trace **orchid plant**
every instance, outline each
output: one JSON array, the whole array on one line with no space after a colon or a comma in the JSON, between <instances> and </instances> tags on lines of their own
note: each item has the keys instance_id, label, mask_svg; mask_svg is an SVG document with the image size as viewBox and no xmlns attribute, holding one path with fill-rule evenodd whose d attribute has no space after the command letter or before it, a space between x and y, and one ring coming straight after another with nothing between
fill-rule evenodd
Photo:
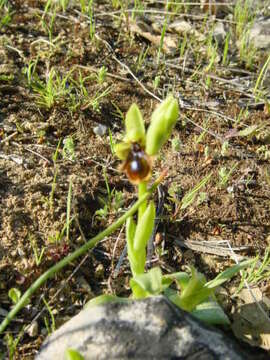
<instances>
[{"instance_id":1,"label":"orchid plant","mask_svg":"<svg viewBox=\"0 0 270 360\"><path fill-rule=\"evenodd\" d=\"M31 296L50 278L77 258L93 248L103 239L111 234L126 222L126 236L128 255L132 276L130 280L130 284L133 299L137 299L164 294L168 299L181 308L188 311L206 322L214 324L228 324L229 320L217 302L214 293L216 288L229 279L242 269L250 265L254 260L244 261L226 270L217 276L214 280L207 282L205 276L191 266L189 273L181 272L164 275L158 266L145 273L145 269L147 244L152 234L156 215L154 202L150 198L165 175L161 175L150 187L154 159L170 136L179 116L178 102L171 94L156 108L152 115L150 124L146 132L144 120L137 104L132 104L125 118L125 135L122 142L115 146L115 153L123 161L122 168L130 180L138 189L138 200L118 219L104 230L50 268L37 279L18 300L0 325L0 335L20 310L28 303ZM91 306L108 302L125 302L130 300L112 295L102 295L91 300L87 306ZM137 223L133 216L137 213Z\"/></svg>"},{"instance_id":2,"label":"orchid plant","mask_svg":"<svg viewBox=\"0 0 270 360\"><path fill-rule=\"evenodd\" d=\"M194 267L190 267L189 272L180 272L163 275L161 270L158 266L145 273L146 254L147 246L153 232L155 220L155 205L153 200L146 199L139 205L137 216L137 224L132 215L126 219L126 238L128 255L132 276L130 280L130 285L132 292L132 298L137 299L163 294L169 298L173 303L204 321L213 324L229 324L229 319L216 301L215 289L233 276L243 268L249 265L251 261L245 261L232 267L218 275L214 280L207 282L205 276L197 271ZM168 96L156 109L152 115L150 124L146 132L144 122L141 112L136 104L131 105L125 119L125 135L122 142L115 145L115 153L123 162L122 169L126 174L131 183L137 186L139 200L148 192L147 188L151 180L153 162L163 146L170 136L179 115L178 101L172 96ZM124 302L129 300L110 295L102 295L89 301L87 307L108 302Z\"/></svg>"}]
</instances>

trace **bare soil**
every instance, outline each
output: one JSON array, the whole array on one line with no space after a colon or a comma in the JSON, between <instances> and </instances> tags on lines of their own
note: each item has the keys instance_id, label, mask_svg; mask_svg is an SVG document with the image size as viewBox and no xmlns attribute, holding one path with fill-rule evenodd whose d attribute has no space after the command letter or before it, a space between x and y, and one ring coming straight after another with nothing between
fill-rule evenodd
<instances>
[{"instance_id":1,"label":"bare soil","mask_svg":"<svg viewBox=\"0 0 270 360\"><path fill-rule=\"evenodd\" d=\"M225 253L206 255L202 251L181 246L178 241L196 240L202 242L227 240L239 255L248 256L263 255L270 242L270 199L269 140L270 134L269 93L262 99L256 99L253 90L260 71L267 58L267 52L257 51L250 67L239 57L234 21L226 22L232 10L217 12L216 16L209 14L199 6L189 6L178 9L178 15L170 15L167 20L169 24L178 19L188 22L206 38L214 23L219 19L232 34L226 65L222 64L224 44L217 45L218 58L212 68L207 70L210 60L207 56L207 40L200 42L197 38L188 34L185 54L179 55L185 37L168 30L166 36L179 39L178 45L161 52L159 65L157 61L159 44L134 31L132 23L149 25L156 37L153 24L161 31L165 14L153 13L138 14L132 21L132 14L106 1L101 1L94 5L95 37L91 40L89 33L89 16L81 12L79 2L72 1L64 13L60 6L54 5L45 13L45 1L10 1L11 21L0 29L0 219L0 301L2 313L13 305L7 293L13 286L24 292L41 273L117 219L136 198L135 189L119 170L119 162L111 151L109 130L115 142L119 141L123 133L122 116L133 102L137 102L147 122L158 101L153 94L163 99L170 91L180 100L180 118L171 138L155 161L153 178L168 167L168 175L161 186L164 197L163 209L156 235L156 249L151 262L165 271L179 271L191 263L210 279L234 262ZM43 296L51 307L57 327L80 310L89 299L103 293L114 293L121 296L129 295L129 268L126 259L116 277L114 271L125 244L124 228L100 244L84 258L72 263L35 294L30 302L8 329L15 339L23 327L36 319L38 326L37 334L31 338L27 332L23 333L14 355L14 359L32 359L47 335L45 316L50 327L52 320L43 302ZM66 93L58 91L51 106L44 105L44 100L35 86L37 77L45 85L52 68L62 80L70 72L65 85ZM181 211L181 199L210 172L211 177L192 205ZM71 225L68 239L65 231L69 184L72 180ZM122 205L117 207L115 197L110 203L106 186L106 177L111 191L122 193ZM63 140L71 137L74 143L74 152L70 155L65 152ZM262 127L249 136L241 136L238 132L253 125ZM220 168L234 169L223 185L220 181ZM145 8L164 11L164 5L143 1ZM107 77L98 84L97 73L102 66L107 67ZM33 246L40 252L44 247L44 253L40 265L35 262ZM109 205L105 217L97 216L96 211L104 207L101 198ZM94 128L100 124L105 125L107 130L104 136L96 135ZM27 81L27 69L35 61L35 73ZM108 95L99 98L97 106L93 99L108 88ZM269 281L265 280L259 286L267 294ZM157 75L161 79L156 89L152 84ZM80 86L80 78L85 78L85 93ZM140 54L147 49L147 54L140 64ZM229 315L233 304L232 299L226 309ZM48 29L54 16L50 39ZM228 141L228 146L224 152L224 141ZM2 346L5 353L6 344L3 340Z\"/></svg>"}]
</instances>

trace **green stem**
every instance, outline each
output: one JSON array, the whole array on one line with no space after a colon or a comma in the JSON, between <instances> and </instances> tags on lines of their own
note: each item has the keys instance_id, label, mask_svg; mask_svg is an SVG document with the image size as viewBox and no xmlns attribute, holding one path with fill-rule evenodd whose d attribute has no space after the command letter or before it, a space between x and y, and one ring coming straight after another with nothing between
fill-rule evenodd
<instances>
[{"instance_id":1,"label":"green stem","mask_svg":"<svg viewBox=\"0 0 270 360\"><path fill-rule=\"evenodd\" d=\"M14 307L8 314L5 318L0 325L0 334L4 331L11 321L15 316L26 304L35 291L39 289L44 283L56 273L87 251L91 249L100 241L104 238L108 236L125 223L126 220L136 212L139 208L150 196L155 190L162 179L160 177L153 185L149 190L142 195L140 197L130 209L126 211L124 215L123 215L111 225L103 231L91 239L86 243L82 246L50 268L37 279L26 291Z\"/></svg>"},{"instance_id":2,"label":"green stem","mask_svg":"<svg viewBox=\"0 0 270 360\"><path fill-rule=\"evenodd\" d=\"M140 182L138 186L138 198L141 199L147 192L147 182ZM143 215L146 209L147 205L147 201L144 201L140 206L138 212L138 223L139 221Z\"/></svg>"}]
</instances>

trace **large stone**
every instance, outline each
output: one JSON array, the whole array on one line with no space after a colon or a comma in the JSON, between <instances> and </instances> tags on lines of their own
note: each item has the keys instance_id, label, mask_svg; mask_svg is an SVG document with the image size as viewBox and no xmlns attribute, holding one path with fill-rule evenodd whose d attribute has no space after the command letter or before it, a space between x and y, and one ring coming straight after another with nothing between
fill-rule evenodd
<instances>
[{"instance_id":1,"label":"large stone","mask_svg":"<svg viewBox=\"0 0 270 360\"><path fill-rule=\"evenodd\" d=\"M249 34L249 38L253 45L258 49L270 49L270 18L262 18L256 20L250 30Z\"/></svg>"},{"instance_id":2,"label":"large stone","mask_svg":"<svg viewBox=\"0 0 270 360\"><path fill-rule=\"evenodd\" d=\"M226 35L226 30L225 32L224 24L221 22L217 22L214 27L213 31L213 35L214 39L219 43L217 44L222 44L225 39Z\"/></svg>"},{"instance_id":3,"label":"large stone","mask_svg":"<svg viewBox=\"0 0 270 360\"><path fill-rule=\"evenodd\" d=\"M132 301L126 304L114 303L88 308L82 311L50 336L44 343L36 360L47 360L51 359L64 360L66 349L71 348L79 351L85 360L100 359L165 359L206 360L247 360L252 358L244 353L232 339L228 338L218 329L205 326L187 313L179 309L162 296L138 301Z\"/></svg>"}]
</instances>

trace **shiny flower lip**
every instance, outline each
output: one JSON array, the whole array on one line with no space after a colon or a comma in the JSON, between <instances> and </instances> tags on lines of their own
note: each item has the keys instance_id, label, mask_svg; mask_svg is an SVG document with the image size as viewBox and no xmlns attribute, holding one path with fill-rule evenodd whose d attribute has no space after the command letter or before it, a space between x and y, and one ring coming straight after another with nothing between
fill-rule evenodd
<instances>
[{"instance_id":1,"label":"shiny flower lip","mask_svg":"<svg viewBox=\"0 0 270 360\"><path fill-rule=\"evenodd\" d=\"M147 181L150 179L152 172L152 163L151 158L147 155L142 147L137 143L133 143L131 147L126 160L121 167L121 168L126 174L130 182L134 184L138 184L143 181Z\"/></svg>"}]
</instances>

